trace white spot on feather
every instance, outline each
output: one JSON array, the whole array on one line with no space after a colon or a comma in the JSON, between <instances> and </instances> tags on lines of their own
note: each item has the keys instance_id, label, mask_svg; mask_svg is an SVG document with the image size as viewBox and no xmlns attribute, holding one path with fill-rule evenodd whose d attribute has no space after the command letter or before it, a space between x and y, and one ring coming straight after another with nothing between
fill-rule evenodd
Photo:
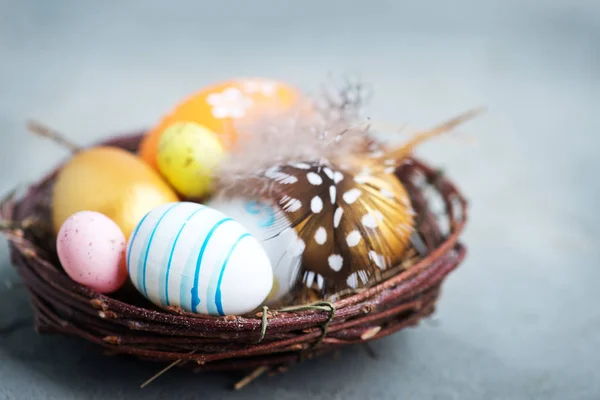
<instances>
[{"instance_id":1,"label":"white spot on feather","mask_svg":"<svg viewBox=\"0 0 600 400\"><path fill-rule=\"evenodd\" d=\"M331 269L337 272L340 271L343 265L343 259L340 255L336 254L333 254L328 257L328 264Z\"/></svg>"},{"instance_id":2,"label":"white spot on feather","mask_svg":"<svg viewBox=\"0 0 600 400\"><path fill-rule=\"evenodd\" d=\"M377 228L377 224L383 220L383 216L379 210L374 210L364 215L361 220L362 223L365 227L374 229Z\"/></svg>"},{"instance_id":3,"label":"white spot on feather","mask_svg":"<svg viewBox=\"0 0 600 400\"><path fill-rule=\"evenodd\" d=\"M360 189L357 188L353 188L344 193L343 196L344 201L348 204L352 204L360 197L362 193Z\"/></svg>"},{"instance_id":4,"label":"white spot on feather","mask_svg":"<svg viewBox=\"0 0 600 400\"><path fill-rule=\"evenodd\" d=\"M319 274L316 274L316 279L318 288L321 289L323 288L324 280L323 276Z\"/></svg>"},{"instance_id":5,"label":"white spot on feather","mask_svg":"<svg viewBox=\"0 0 600 400\"><path fill-rule=\"evenodd\" d=\"M278 175L277 175L279 172L279 166L274 166L276 167L272 167L266 170L264 174L265 176L272 179L276 179Z\"/></svg>"},{"instance_id":6,"label":"white spot on feather","mask_svg":"<svg viewBox=\"0 0 600 400\"><path fill-rule=\"evenodd\" d=\"M264 174L267 177L280 183L285 184L292 184L297 182L299 180L295 176L279 171L280 166L275 166L277 167L272 167L266 170Z\"/></svg>"},{"instance_id":7,"label":"white spot on feather","mask_svg":"<svg viewBox=\"0 0 600 400\"><path fill-rule=\"evenodd\" d=\"M377 228L377 222L374 216L370 213L368 213L363 216L361 220L362 224L367 228L369 228L373 229Z\"/></svg>"},{"instance_id":8,"label":"white spot on feather","mask_svg":"<svg viewBox=\"0 0 600 400\"><path fill-rule=\"evenodd\" d=\"M336 193L337 195L336 187L332 185L332 186L329 187L330 197L331 203L332 205L336 203Z\"/></svg>"},{"instance_id":9,"label":"white spot on feather","mask_svg":"<svg viewBox=\"0 0 600 400\"><path fill-rule=\"evenodd\" d=\"M329 168L328 167L324 167L323 170L328 177L333 180L334 179L334 175L333 171Z\"/></svg>"},{"instance_id":10,"label":"white spot on feather","mask_svg":"<svg viewBox=\"0 0 600 400\"><path fill-rule=\"evenodd\" d=\"M291 197L287 195L284 195L280 202L283 206L283 210L287 212L294 212L299 210L302 206L302 204L300 200Z\"/></svg>"},{"instance_id":11,"label":"white spot on feather","mask_svg":"<svg viewBox=\"0 0 600 400\"><path fill-rule=\"evenodd\" d=\"M337 184L343 180L344 179L344 175L341 172L337 171L334 173L334 177L333 179L335 184Z\"/></svg>"},{"instance_id":12,"label":"white spot on feather","mask_svg":"<svg viewBox=\"0 0 600 400\"><path fill-rule=\"evenodd\" d=\"M334 228L338 228L343 214L343 208L339 207L335 210L334 215Z\"/></svg>"},{"instance_id":13,"label":"white spot on feather","mask_svg":"<svg viewBox=\"0 0 600 400\"><path fill-rule=\"evenodd\" d=\"M369 256L369 257L375 264L379 269L384 269L386 266L386 264L384 256L380 254L373 250L372 250L368 252Z\"/></svg>"},{"instance_id":14,"label":"white spot on feather","mask_svg":"<svg viewBox=\"0 0 600 400\"><path fill-rule=\"evenodd\" d=\"M352 230L346 237L346 241L348 245L348 246L352 247L357 246L361 239L361 236L358 230Z\"/></svg>"},{"instance_id":15,"label":"white spot on feather","mask_svg":"<svg viewBox=\"0 0 600 400\"><path fill-rule=\"evenodd\" d=\"M348 277L346 281L347 285L352 289L356 289L358 285L358 283L357 272L353 273L349 276Z\"/></svg>"},{"instance_id":16,"label":"white spot on feather","mask_svg":"<svg viewBox=\"0 0 600 400\"><path fill-rule=\"evenodd\" d=\"M362 271L358 271L358 275L360 279L363 284L367 284L369 279L368 280L368 275L366 271L364 270L360 270Z\"/></svg>"},{"instance_id":17,"label":"white spot on feather","mask_svg":"<svg viewBox=\"0 0 600 400\"><path fill-rule=\"evenodd\" d=\"M313 172L308 172L306 176L308 181L313 185L321 185L323 182L322 177L317 174Z\"/></svg>"},{"instance_id":18,"label":"white spot on feather","mask_svg":"<svg viewBox=\"0 0 600 400\"><path fill-rule=\"evenodd\" d=\"M317 243L317 244L322 245L326 243L327 239L327 232L325 228L323 227L319 227L315 233L314 238Z\"/></svg>"},{"instance_id":19,"label":"white spot on feather","mask_svg":"<svg viewBox=\"0 0 600 400\"><path fill-rule=\"evenodd\" d=\"M320 212L323 208L323 203L322 199L318 196L316 196L312 198L310 208L311 206L311 211L316 214Z\"/></svg>"},{"instance_id":20,"label":"white spot on feather","mask_svg":"<svg viewBox=\"0 0 600 400\"><path fill-rule=\"evenodd\" d=\"M311 168L311 165L306 163L300 162L296 162L298 163L292 163L291 165L296 168L306 170Z\"/></svg>"},{"instance_id":21,"label":"white spot on feather","mask_svg":"<svg viewBox=\"0 0 600 400\"><path fill-rule=\"evenodd\" d=\"M283 173L279 173L279 174L278 178L274 179L278 182L284 184L293 184L297 182L298 182L298 180L296 176L291 175Z\"/></svg>"},{"instance_id":22,"label":"white spot on feather","mask_svg":"<svg viewBox=\"0 0 600 400\"><path fill-rule=\"evenodd\" d=\"M315 276L315 273L311 271L308 271L306 275L305 285L310 288L313 284Z\"/></svg>"}]
</instances>

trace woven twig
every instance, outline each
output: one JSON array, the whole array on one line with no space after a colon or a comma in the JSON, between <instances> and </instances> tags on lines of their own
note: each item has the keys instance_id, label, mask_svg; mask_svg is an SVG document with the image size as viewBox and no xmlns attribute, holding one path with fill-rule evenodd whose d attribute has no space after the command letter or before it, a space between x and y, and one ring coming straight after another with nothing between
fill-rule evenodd
<instances>
[{"instance_id":1,"label":"woven twig","mask_svg":"<svg viewBox=\"0 0 600 400\"><path fill-rule=\"evenodd\" d=\"M9 198L0 207L0 228L9 240L12 260L30 294L37 330L41 333L55 333L80 337L114 353L133 355L143 359L167 362L168 366L161 373L175 366L195 366L195 370L247 370L255 372L241 382L240 387L263 373L352 344L363 343L384 337L404 328L415 325L434 312L441 285L448 274L460 264L467 250L458 240L467 219L467 202L448 178L419 160L412 159L398 169L397 174L409 191L417 216L418 238L423 248L413 254L420 254L409 267L370 288L343 296L334 301L279 309L264 308L258 314L218 317L190 314L179 310L158 308L146 302L129 287L112 296L102 295L75 283L65 275L57 261L54 246L54 237L38 225L39 221L49 221L48 198L56 172L51 173L37 184L30 187L26 195L17 200ZM450 233L441 232L439 217L430 211L419 177L443 197ZM141 136L137 135L118 137L102 144L115 145L134 152Z\"/></svg>"}]
</instances>

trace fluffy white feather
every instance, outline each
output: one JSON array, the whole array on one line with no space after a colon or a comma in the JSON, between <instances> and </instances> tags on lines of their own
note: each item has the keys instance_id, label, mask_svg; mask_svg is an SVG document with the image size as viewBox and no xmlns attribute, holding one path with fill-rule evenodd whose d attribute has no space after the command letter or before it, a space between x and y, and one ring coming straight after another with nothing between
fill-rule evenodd
<instances>
[{"instance_id":1,"label":"fluffy white feather","mask_svg":"<svg viewBox=\"0 0 600 400\"><path fill-rule=\"evenodd\" d=\"M341 160L348 160L357 154L372 150L372 139L370 134L368 121L359 117L364 100L360 86L348 85L341 90L334 92L325 90L308 104L302 103L288 111L263 115L259 120L237 124L238 140L235 147L217 169L216 174L217 189L215 196L232 195L259 196L268 192L269 188L261 177L271 167L296 162L318 162L324 165L335 165Z\"/></svg>"}]
</instances>

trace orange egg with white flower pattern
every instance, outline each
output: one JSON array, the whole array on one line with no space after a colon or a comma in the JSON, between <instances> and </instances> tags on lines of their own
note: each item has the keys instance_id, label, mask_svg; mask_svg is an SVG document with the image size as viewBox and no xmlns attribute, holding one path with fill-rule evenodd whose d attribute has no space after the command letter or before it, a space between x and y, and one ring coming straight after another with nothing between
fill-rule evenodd
<instances>
[{"instance_id":1,"label":"orange egg with white flower pattern","mask_svg":"<svg viewBox=\"0 0 600 400\"><path fill-rule=\"evenodd\" d=\"M139 156L155 169L157 168L157 153L161 135L172 124L182 122L193 122L201 125L216 134L219 140L225 149L231 148L235 143L239 133L236 124L251 122L272 113L288 110L297 105L303 97L298 89L280 81L262 78L250 78L226 81L204 88L181 103L144 136L139 149Z\"/></svg>"}]
</instances>

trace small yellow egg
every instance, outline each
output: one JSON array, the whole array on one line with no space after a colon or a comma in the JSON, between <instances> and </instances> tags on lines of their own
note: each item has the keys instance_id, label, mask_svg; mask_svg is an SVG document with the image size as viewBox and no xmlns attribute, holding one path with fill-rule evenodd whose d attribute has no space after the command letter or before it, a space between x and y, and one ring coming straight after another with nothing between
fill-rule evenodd
<instances>
[{"instance_id":1,"label":"small yellow egg","mask_svg":"<svg viewBox=\"0 0 600 400\"><path fill-rule=\"evenodd\" d=\"M52 215L54 230L58 232L63 223L72 215L80 211L95 211L103 214L114 221L121 229L127 239L134 228L147 212L162 204L178 201L178 196L159 174L136 155L116 147L99 146L81 151L72 157L61 169L54 184L52 196Z\"/></svg>"},{"instance_id":2,"label":"small yellow egg","mask_svg":"<svg viewBox=\"0 0 600 400\"><path fill-rule=\"evenodd\" d=\"M189 198L199 198L209 193L212 189L214 170L223 157L224 149L214 133L201 125L191 122L181 122L169 126L161 136L157 156L158 169L165 179L182 195Z\"/></svg>"}]
</instances>

